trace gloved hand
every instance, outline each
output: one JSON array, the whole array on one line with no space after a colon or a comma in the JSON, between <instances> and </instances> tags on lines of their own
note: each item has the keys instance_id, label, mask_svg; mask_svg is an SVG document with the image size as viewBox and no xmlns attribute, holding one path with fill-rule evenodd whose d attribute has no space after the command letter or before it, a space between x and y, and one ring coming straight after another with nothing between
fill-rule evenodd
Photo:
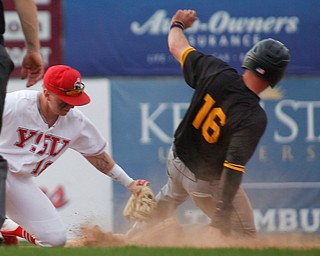
<instances>
[{"instance_id":1,"label":"gloved hand","mask_svg":"<svg viewBox=\"0 0 320 256\"><path fill-rule=\"evenodd\" d=\"M150 186L150 182L145 180L135 180L132 185L130 185L129 189L132 193L123 211L123 215L130 220L139 221L147 221L152 217L155 210L157 206L155 198L152 190Z\"/></svg>"}]
</instances>

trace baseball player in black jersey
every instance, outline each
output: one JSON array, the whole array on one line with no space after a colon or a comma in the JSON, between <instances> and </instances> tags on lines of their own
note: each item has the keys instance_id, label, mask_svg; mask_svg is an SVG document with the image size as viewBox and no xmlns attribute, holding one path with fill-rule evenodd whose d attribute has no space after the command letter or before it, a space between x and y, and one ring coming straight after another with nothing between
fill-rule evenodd
<instances>
[{"instance_id":1,"label":"baseball player in black jersey","mask_svg":"<svg viewBox=\"0 0 320 256\"><path fill-rule=\"evenodd\" d=\"M26 86L28 87L33 85L42 78L44 70L44 65L40 51L40 44L38 36L38 27L37 8L33 0L15 0L15 7L19 17L22 27L25 41L26 49L27 50L22 62L21 77L23 79L27 78ZM14 65L5 48L3 35L5 32L4 10L2 1L0 0L0 132L2 125L2 116L8 80L10 75L14 68ZM0 156L0 229L5 219L5 184L7 173L7 161Z\"/></svg>"},{"instance_id":2,"label":"baseball player in black jersey","mask_svg":"<svg viewBox=\"0 0 320 256\"><path fill-rule=\"evenodd\" d=\"M269 87L274 87L282 78L290 59L289 50L280 42L271 38L260 41L247 53L242 66L245 70L243 75L238 74L236 70L221 60L211 55L206 55L191 47L184 34L184 30L190 27L197 19L195 10L178 10L172 19L172 23L168 38L169 49L172 54L181 64L185 81L194 91L190 105L182 121L175 132L173 145L168 155L167 164L168 182L161 190L156 197L158 204L157 218L164 219L170 216L176 208L191 196L195 204L210 217L212 226L221 231L223 235L237 235L251 237L256 235L252 208L245 192L240 186L246 164L253 154L259 141L265 130L267 123L266 115L259 103L260 99L258 95Z\"/></svg>"}]
</instances>

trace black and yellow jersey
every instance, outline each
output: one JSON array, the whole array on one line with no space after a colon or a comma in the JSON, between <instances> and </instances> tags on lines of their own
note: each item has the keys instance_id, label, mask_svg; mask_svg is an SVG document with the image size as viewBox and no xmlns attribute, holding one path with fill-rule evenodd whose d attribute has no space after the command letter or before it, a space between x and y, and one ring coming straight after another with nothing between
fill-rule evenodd
<instances>
[{"instance_id":1,"label":"black and yellow jersey","mask_svg":"<svg viewBox=\"0 0 320 256\"><path fill-rule=\"evenodd\" d=\"M221 60L211 55L205 55L190 47L182 54L181 63L186 83L195 90L189 107L182 121L179 125L174 135L174 144L175 152L178 156L185 164L199 179L210 180L219 178L224 167L237 171L244 172L245 165L252 156L259 141L265 130L267 123L267 118L265 112L259 104L260 98L244 84L242 77L237 71Z\"/></svg>"}]
</instances>

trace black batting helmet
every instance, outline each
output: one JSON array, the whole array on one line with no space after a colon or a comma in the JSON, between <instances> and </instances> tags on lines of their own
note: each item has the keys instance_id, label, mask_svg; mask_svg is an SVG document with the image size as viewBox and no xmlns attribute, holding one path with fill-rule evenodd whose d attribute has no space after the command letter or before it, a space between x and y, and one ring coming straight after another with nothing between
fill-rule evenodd
<instances>
[{"instance_id":1,"label":"black batting helmet","mask_svg":"<svg viewBox=\"0 0 320 256\"><path fill-rule=\"evenodd\" d=\"M260 41L257 43L249 50L244 59L242 64L242 68L248 69L255 73L255 74L263 79L268 82L271 87L274 87L282 78L284 74L285 70L289 63L290 57L289 50L280 42L271 38Z\"/></svg>"}]
</instances>

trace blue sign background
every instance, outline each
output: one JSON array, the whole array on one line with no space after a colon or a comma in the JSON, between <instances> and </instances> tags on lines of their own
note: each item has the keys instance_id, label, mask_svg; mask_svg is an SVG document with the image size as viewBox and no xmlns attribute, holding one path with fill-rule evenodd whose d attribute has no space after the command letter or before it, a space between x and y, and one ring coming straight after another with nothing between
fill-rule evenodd
<instances>
[{"instance_id":1,"label":"blue sign background","mask_svg":"<svg viewBox=\"0 0 320 256\"><path fill-rule=\"evenodd\" d=\"M320 191L319 159L320 149L319 145L320 137L320 101L318 101L319 79L307 78L288 78L281 82L282 86L272 90L263 97L262 105L266 110L269 120L268 127L253 156L247 166L243 185L246 190L254 208L264 212L270 209L294 209L298 212L302 209L320 209ZM157 78L131 80L127 79L111 79L112 107L112 135L113 157L133 178L143 178L151 181L154 191L157 192L166 182L165 160L167 151L171 145L172 139L165 136L172 137L176 125L183 115L186 106L190 101L193 92L182 79ZM115 230L120 231L126 230L130 224L122 216L123 207L129 196L129 192L119 184L114 184ZM196 207L189 201L178 210L178 216L186 223L185 212ZM296 136L292 136L295 130L291 127L297 127ZM279 135L282 139L277 139L275 134Z\"/></svg>"},{"instance_id":2,"label":"blue sign background","mask_svg":"<svg viewBox=\"0 0 320 256\"><path fill-rule=\"evenodd\" d=\"M63 2L64 20L64 62L78 69L85 76L127 76L180 75L179 66L169 53L167 43L167 35L171 18L178 9L195 9L199 17L199 25L194 24L193 28L186 31L188 38L197 49L206 53L217 55L239 69L244 55L257 40L272 37L285 43L291 51L292 60L288 68L288 74L320 74L320 60L317 55L320 42L320 17L318 13L320 6L320 1L316 0L303 1L297 0L274 0L265 2L250 0L237 1L233 0L217 1L213 0L203 1L170 0L155 1L141 0L137 2L128 0L111 1L99 0L89 2L84 0L69 0Z\"/></svg>"}]
</instances>

